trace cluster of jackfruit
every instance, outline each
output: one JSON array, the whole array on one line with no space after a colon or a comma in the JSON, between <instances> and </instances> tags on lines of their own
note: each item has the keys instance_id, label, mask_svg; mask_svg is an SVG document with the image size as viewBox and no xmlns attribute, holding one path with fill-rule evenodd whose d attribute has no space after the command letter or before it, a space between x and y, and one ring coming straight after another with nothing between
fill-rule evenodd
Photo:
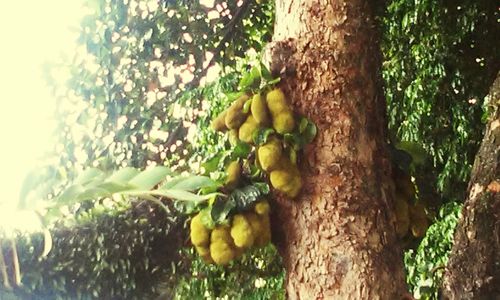
<instances>
[{"instance_id":1,"label":"cluster of jackfruit","mask_svg":"<svg viewBox=\"0 0 500 300\"><path fill-rule=\"evenodd\" d=\"M296 127L296 121L293 113L287 102L284 94L280 89L276 88L268 92L264 97L259 93L252 96L244 95L240 97L226 110L221 113L212 123L212 128L217 131L229 131L229 138L231 143L234 144L239 140L252 145L254 144L253 137L256 131L262 128L273 128L276 133L268 138L266 143L257 147L257 160L262 170L266 172L269 176L271 184L274 188L292 198L297 196L302 186L302 179L295 163L290 160L289 155L284 147L282 136L293 131ZM231 176L230 171L236 169L235 165L231 168L231 164L228 169L228 180Z\"/></svg>"},{"instance_id":2,"label":"cluster of jackfruit","mask_svg":"<svg viewBox=\"0 0 500 300\"><path fill-rule=\"evenodd\" d=\"M238 258L248 249L252 247L262 247L268 244L271 239L271 233L269 213L270 209L268 201L261 201L256 203L253 210L242 213L235 214L230 221L230 225L216 225L212 230L204 226L200 213L193 217L190 224L190 233L191 241L200 257L208 264L226 265L231 261Z\"/></svg>"},{"instance_id":3,"label":"cluster of jackfruit","mask_svg":"<svg viewBox=\"0 0 500 300\"><path fill-rule=\"evenodd\" d=\"M424 236L429 224L424 205L420 202L415 202L416 189L409 175L397 167L395 171L396 195L395 199L396 221L396 231L399 238L404 238L410 230L412 235L417 238Z\"/></svg>"}]
</instances>

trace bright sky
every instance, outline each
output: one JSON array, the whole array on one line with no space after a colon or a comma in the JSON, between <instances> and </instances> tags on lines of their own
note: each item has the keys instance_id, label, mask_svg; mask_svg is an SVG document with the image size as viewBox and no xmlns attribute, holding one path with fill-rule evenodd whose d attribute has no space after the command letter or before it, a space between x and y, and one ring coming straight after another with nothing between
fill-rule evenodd
<instances>
[{"instance_id":1,"label":"bright sky","mask_svg":"<svg viewBox=\"0 0 500 300\"><path fill-rule=\"evenodd\" d=\"M82 0L28 0L26 1L4 1L0 10L0 36L1 40L0 53L0 134L1 138L0 155L0 186L1 190L0 201L0 219L7 212L5 206L16 206L20 187L25 176L41 157L43 153L51 149L51 139L54 123L51 119L55 103L41 76L42 72L41 67L45 61L57 59L62 52L70 53L75 44L76 33L68 27L77 27L83 11L81 7ZM0 221L0 226L6 221Z\"/></svg>"}]
</instances>

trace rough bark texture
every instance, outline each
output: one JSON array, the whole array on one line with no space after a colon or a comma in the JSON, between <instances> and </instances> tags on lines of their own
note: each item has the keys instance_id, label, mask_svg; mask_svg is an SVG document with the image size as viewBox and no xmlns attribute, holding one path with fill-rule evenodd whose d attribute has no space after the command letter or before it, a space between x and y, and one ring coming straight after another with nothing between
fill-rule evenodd
<instances>
[{"instance_id":1,"label":"rough bark texture","mask_svg":"<svg viewBox=\"0 0 500 300\"><path fill-rule=\"evenodd\" d=\"M475 160L469 185L468 196L463 208L462 215L455 233L454 243L445 275L443 295L447 299L500 299L500 180L499 175L500 147L500 75L496 80L492 87L489 95L493 113L487 125L483 140Z\"/></svg>"},{"instance_id":2,"label":"rough bark texture","mask_svg":"<svg viewBox=\"0 0 500 300\"><path fill-rule=\"evenodd\" d=\"M377 35L369 0L305 0L301 1L277 0L276 7L275 43L268 50L272 70L283 74L282 87L296 111L312 119L318 127L318 136L306 150L300 164L304 185L301 195L295 201L279 196L276 211L278 247L283 257L287 273L287 298L292 299L401 299L406 292L401 253L395 236L393 205L393 189L390 177L390 162L385 141L385 103L381 87L380 58Z\"/></svg>"}]
</instances>

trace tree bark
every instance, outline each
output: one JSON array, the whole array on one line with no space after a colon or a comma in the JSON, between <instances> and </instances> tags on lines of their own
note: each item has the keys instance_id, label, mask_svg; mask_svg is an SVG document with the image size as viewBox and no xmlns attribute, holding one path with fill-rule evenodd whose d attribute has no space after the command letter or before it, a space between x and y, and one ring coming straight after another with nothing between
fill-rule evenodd
<instances>
[{"instance_id":1,"label":"tree bark","mask_svg":"<svg viewBox=\"0 0 500 300\"><path fill-rule=\"evenodd\" d=\"M500 145L500 72L490 91L490 104L493 112L487 125L483 140L475 159L468 190L468 197L464 205L461 218L456 230L450 258L445 274L443 284L443 294L446 299L500 299L500 181L499 177Z\"/></svg>"},{"instance_id":2,"label":"tree bark","mask_svg":"<svg viewBox=\"0 0 500 300\"><path fill-rule=\"evenodd\" d=\"M390 171L390 161L386 141L385 101L383 97L378 36L369 0L277 0L274 43L268 50L272 72L282 72L282 86L295 111L312 119L318 127L318 134L315 140L304 152L303 159L299 162L304 185L299 199L291 200L281 195L277 196L275 235L279 239L275 241L283 257L287 275L286 293L289 299L401 299L406 292L401 252L395 235L393 198L394 192Z\"/></svg>"}]
</instances>

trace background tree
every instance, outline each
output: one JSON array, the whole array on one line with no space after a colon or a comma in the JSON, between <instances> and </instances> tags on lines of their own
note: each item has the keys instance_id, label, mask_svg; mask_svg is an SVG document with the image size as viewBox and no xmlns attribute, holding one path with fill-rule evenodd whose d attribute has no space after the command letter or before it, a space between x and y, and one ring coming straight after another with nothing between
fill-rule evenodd
<instances>
[{"instance_id":1,"label":"background tree","mask_svg":"<svg viewBox=\"0 0 500 300\"><path fill-rule=\"evenodd\" d=\"M500 144L500 115L499 111L500 95L500 76L497 77L488 96L488 105L492 111L485 131L483 141L476 157L469 185L469 195L464 204L463 215L458 225L451 254L444 280L444 297L451 299L485 299L500 295L500 277L498 265L500 258L500 242L498 238L500 234L500 184L499 180Z\"/></svg>"}]
</instances>

